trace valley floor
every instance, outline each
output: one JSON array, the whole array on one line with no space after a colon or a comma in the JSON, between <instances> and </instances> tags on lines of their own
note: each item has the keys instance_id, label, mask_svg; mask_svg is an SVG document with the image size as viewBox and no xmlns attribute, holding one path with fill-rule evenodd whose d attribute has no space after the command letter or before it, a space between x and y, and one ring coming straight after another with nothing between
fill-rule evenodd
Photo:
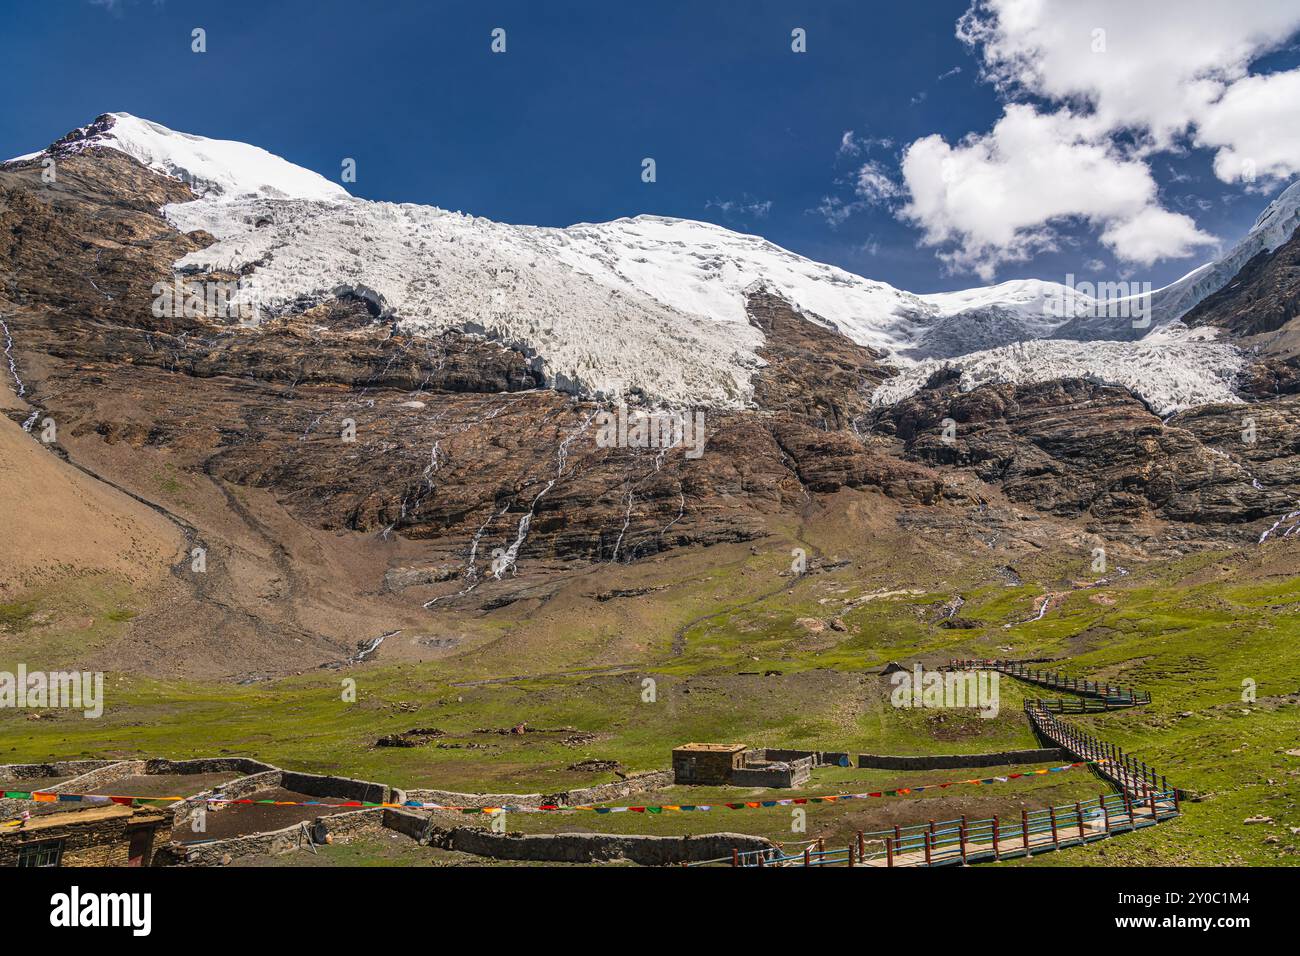
<instances>
[{"instance_id":1,"label":"valley floor","mask_svg":"<svg viewBox=\"0 0 1300 956\"><path fill-rule=\"evenodd\" d=\"M1285 540L1248 552L1200 555L1138 567L1090 588L1084 559L1057 552L1016 566L1016 584L990 567L927 568L925 551L915 547L890 554L884 536L851 551L833 529L817 545L828 554L853 559L846 567L785 582L786 547L733 546L601 571L629 589L667 578L683 582L651 594L619 599L644 629L590 628L578 599L516 613L470 650L435 661L375 661L247 684L152 679L110 672L103 718L0 711L0 751L8 764L85 757L249 755L292 769L342 774L401 786L498 793L551 792L615 780L613 771L586 769L583 760L614 761L622 773L664 769L672 746L691 741L892 754L973 753L1037 746L1021 707L1037 690L1004 677L998 716L986 720L969 711L895 708L880 668L890 660L934 666L962 657L1052 658L1063 672L1150 689L1151 705L1069 720L1143 758L1190 795L1180 818L1158 828L1012 865L1295 864L1300 858L1300 649L1300 550ZM1106 787L1084 770L1049 778L870 801L809 806L806 838L845 843L854 832L945 817L1005 815L1096 796ZM110 647L129 624L139 595L111 578L86 578L0 607L2 664L33 663L44 646ZM673 833L739 831L792 841L789 807L693 815L511 815L510 830ZM904 773L832 768L818 771L801 792L831 794L971 777L950 771ZM761 790L678 788L656 794L655 803L760 800ZM376 747L377 738L417 728L441 731L416 747ZM366 862L371 849L330 847L323 860ZM374 851L377 860L425 862L415 851ZM939 626L960 594L962 627ZM1040 618L1037 613L1047 592L1057 595ZM356 683L356 702L346 700L348 681Z\"/></svg>"}]
</instances>

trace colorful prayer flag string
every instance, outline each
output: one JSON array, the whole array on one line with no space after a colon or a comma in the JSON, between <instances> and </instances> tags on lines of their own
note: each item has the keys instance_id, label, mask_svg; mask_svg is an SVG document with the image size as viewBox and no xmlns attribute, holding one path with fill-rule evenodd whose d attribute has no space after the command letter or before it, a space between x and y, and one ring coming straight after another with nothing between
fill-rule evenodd
<instances>
[{"instance_id":1,"label":"colorful prayer flag string","mask_svg":"<svg viewBox=\"0 0 1300 956\"><path fill-rule=\"evenodd\" d=\"M1066 771L1082 767L1104 764L1108 761L1082 761L1071 764L995 776L869 792L829 795L799 796L768 800L729 802L713 805L661 805L615 806L582 805L566 806L545 804L533 807L515 806L486 807L450 805L410 800L403 802L344 801L340 802L231 799L214 796L140 796L56 793L37 791L3 791L3 798L41 802L71 802L110 803L129 806L168 805L180 802L202 802L210 805L267 806L315 806L333 809L372 809L376 808L437 810L467 814L530 813L591 811L599 814L628 812L657 814L677 812L706 812L721 808L737 810L830 803L841 801L904 796L961 785L990 785L1015 779Z\"/></svg>"}]
</instances>

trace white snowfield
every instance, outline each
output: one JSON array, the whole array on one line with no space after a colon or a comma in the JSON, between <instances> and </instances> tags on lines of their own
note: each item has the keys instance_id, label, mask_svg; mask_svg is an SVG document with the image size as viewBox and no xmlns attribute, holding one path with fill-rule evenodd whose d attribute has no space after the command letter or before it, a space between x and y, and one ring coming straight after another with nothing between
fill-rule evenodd
<instances>
[{"instance_id":1,"label":"white snowfield","mask_svg":"<svg viewBox=\"0 0 1300 956\"><path fill-rule=\"evenodd\" d=\"M124 113L111 113L116 122L106 132L89 136L70 148L77 151L92 145L112 147L130 156L145 166L189 184L194 191L209 200L256 196L274 199L296 198L329 201L349 201L351 197L344 188L316 173L293 164L261 148L240 142L214 139L173 131L159 124Z\"/></svg>"},{"instance_id":2,"label":"white snowfield","mask_svg":"<svg viewBox=\"0 0 1300 956\"><path fill-rule=\"evenodd\" d=\"M873 403L891 405L917 392L935 371L947 366L960 370L959 389L968 392L982 385L1001 383L1032 384L1071 376L1128 389L1162 418L1189 407L1214 403L1241 403L1231 388L1244 360L1239 349L1192 335L1153 336L1138 342L1035 340L978 352L952 360L928 360L908 368L880 385L873 396Z\"/></svg>"},{"instance_id":3,"label":"white snowfield","mask_svg":"<svg viewBox=\"0 0 1300 956\"><path fill-rule=\"evenodd\" d=\"M269 255L270 261L255 270L241 295L272 311L289 303L351 290L375 301L408 333L434 335L451 328L480 333L537 354L543 361L548 383L568 391L613 396L639 393L670 405L744 406L752 391L750 380L761 364L755 352L764 338L749 322L705 321L639 294L606 285L556 259L535 228L507 225L426 206L357 201L342 206L310 201L242 201L214 203L200 201L166 207L167 217L182 230L207 229L219 242L178 260L178 269L236 268Z\"/></svg>"},{"instance_id":4,"label":"white snowfield","mask_svg":"<svg viewBox=\"0 0 1300 956\"><path fill-rule=\"evenodd\" d=\"M761 284L782 295L809 319L837 329L857 343L885 351L905 373L880 387L877 401L894 401L918 387L945 358L963 369L963 383L988 380L1033 381L1073 374L1093 374L1132 388L1156 409L1231 399L1230 382L1242 362L1232 347L1195 336L1153 335L1226 283L1252 255L1286 240L1300 220L1300 184L1293 185L1267 210L1249 236L1227 256L1152 294L1150 327L1135 329L1129 316L1113 317L1090 296L1056 282L1024 279L950 294L916 295L794 254L763 239L696 221L644 216L562 229L504 224L422 205L381 203L352 198L341 186L256 147L186 134L119 112L111 129L89 140L122 151L151 168L189 183L200 199L163 209L180 230L206 229L219 241L176 262L177 270L236 269L257 262L243 295L271 313L350 290L373 300L407 333L424 336L455 328L482 334L533 353L551 384L561 389L608 397L637 395L667 405L745 406L750 403L764 335L747 321L745 294Z\"/></svg>"}]
</instances>

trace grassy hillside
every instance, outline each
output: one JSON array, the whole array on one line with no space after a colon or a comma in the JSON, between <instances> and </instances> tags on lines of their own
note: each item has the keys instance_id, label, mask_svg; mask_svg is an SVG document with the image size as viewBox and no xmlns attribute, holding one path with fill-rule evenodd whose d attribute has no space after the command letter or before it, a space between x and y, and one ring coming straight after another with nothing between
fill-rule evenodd
<instances>
[{"instance_id":1,"label":"grassy hillside","mask_svg":"<svg viewBox=\"0 0 1300 956\"><path fill-rule=\"evenodd\" d=\"M87 756L249 754L295 769L344 772L402 786L504 792L550 791L615 779L611 773L569 769L585 759L616 760L626 772L664 768L673 745L692 740L889 753L957 753L1034 746L1021 703L1040 692L1005 677L1001 682L1001 713L989 721L968 712L899 710L889 705L889 683L873 672L889 660L934 664L955 656L1052 657L1066 673L1131 683L1154 693L1152 706L1073 720L1147 760L1196 797L1177 822L1090 848L1044 856L1030 865L1145 863L1294 863L1300 814L1295 805L1300 765L1300 585L1286 541L1250 554L1208 555L1139 567L1103 586L1072 589L1069 581L1082 575L1067 555L1045 555L1012 586L984 567L966 566L963 578L909 569L911 581L890 581L847 568L781 585L772 551L714 569L711 579L647 598L664 618L641 642L645 655L624 667L557 673L550 668L575 661L572 647L520 661L494 652L492 642L436 663L377 662L343 671L322 670L244 686L107 676L108 705L103 719L0 712L0 751L6 763ZM955 788L924 799L897 797L887 810L843 804L810 807L808 833L840 841L855 829L958 815L984 816L1097 795L1100 782L1081 771L1044 785L1014 782L974 794ZM648 833L722 828L777 836L790 830L788 808L691 817L513 817L511 827L644 827ZM24 657L24 637L54 599L37 595L0 608L0 650L5 668ZM129 593L91 588L78 598L100 641L129 625ZM907 775L836 769L818 773L808 792L852 792L890 785ZM377 737L418 727L445 733L417 748L376 748ZM966 628L940 628L942 604L960 593ZM1049 589L1062 595L1041 620L1031 621L1037 599ZM712 592L713 610L700 615L702 589ZM347 679L356 680L356 702L342 699ZM1254 681L1255 701L1242 701L1243 681ZM518 635L506 624L499 640L507 644ZM498 733L523 722L533 733ZM644 700L647 679L654 681L654 701ZM671 791L657 802L689 802ZM567 631L553 622L557 644Z\"/></svg>"}]
</instances>

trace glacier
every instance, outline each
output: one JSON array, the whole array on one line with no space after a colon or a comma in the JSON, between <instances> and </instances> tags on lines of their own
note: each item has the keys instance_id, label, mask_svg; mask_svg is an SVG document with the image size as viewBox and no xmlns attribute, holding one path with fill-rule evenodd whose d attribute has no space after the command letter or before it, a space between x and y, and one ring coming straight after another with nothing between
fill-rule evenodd
<instances>
[{"instance_id":1,"label":"glacier","mask_svg":"<svg viewBox=\"0 0 1300 956\"><path fill-rule=\"evenodd\" d=\"M764 239L703 222L646 215L559 228L507 224L426 205L369 201L351 196L342 186L255 146L181 133L125 113L109 114L52 149L77 152L93 145L115 148L148 167L189 184L198 199L165 207L164 216L181 231L205 229L218 241L175 262L177 272L240 271L248 274L241 295L268 315L347 292L366 296L403 333L424 337L456 328L519 348L534 359L552 387L594 397L636 399L671 406L746 407L752 405L752 378L762 366L763 333L747 320L745 296L760 285L782 295L807 318L884 354L900 373L880 386L873 400L885 404L911 393L945 363L961 370L962 387L1080 375L1122 385L1162 412L1211 401L1234 401L1231 385L1244 359L1232 345L1185 332L1178 318L1225 284L1254 255L1284 242L1300 223L1300 183L1287 188L1232 251L1151 295L1151 324L1140 329L1088 295L1061 283L1028 278L952 293L915 294L795 254ZM43 152L9 161L31 162Z\"/></svg>"}]
</instances>

